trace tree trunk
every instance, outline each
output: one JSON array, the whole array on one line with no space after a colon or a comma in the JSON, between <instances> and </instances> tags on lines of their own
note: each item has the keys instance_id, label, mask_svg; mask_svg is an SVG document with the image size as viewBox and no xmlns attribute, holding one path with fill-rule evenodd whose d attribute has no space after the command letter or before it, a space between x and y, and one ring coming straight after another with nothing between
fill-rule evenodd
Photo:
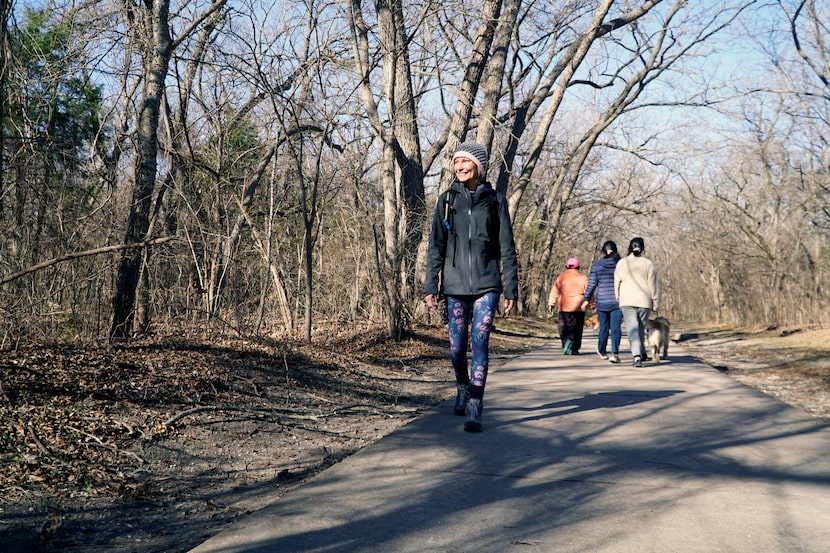
<instances>
[{"instance_id":1,"label":"tree trunk","mask_svg":"<svg viewBox=\"0 0 830 553\"><path fill-rule=\"evenodd\" d=\"M423 235L422 223L425 211L425 196L417 114L412 81L408 38L401 0L377 1L378 36L381 47L384 87L389 123L385 124L381 117L368 80L370 71L368 30L362 17L361 4L358 0L352 0L350 13L354 39L356 68L361 78L360 90L363 103L374 132L382 145L382 179L384 214L384 254L378 265L387 303L387 324L389 336L400 340L408 325L407 304L414 292L414 271L418 247Z\"/></svg>"},{"instance_id":2,"label":"tree trunk","mask_svg":"<svg viewBox=\"0 0 830 553\"><path fill-rule=\"evenodd\" d=\"M169 11L169 0L155 0L150 6L150 11L144 14L145 42L142 59L144 76L141 105L138 116L138 126L136 135L137 149L135 168L135 181L124 244L132 244L144 240L150 225L151 202L156 179L158 144L158 129L161 102L172 48L168 19ZM142 265L143 254L142 250L124 250L119 263L113 307L113 317L110 335L111 340L123 340L129 337L133 330L136 297Z\"/></svg>"},{"instance_id":3,"label":"tree trunk","mask_svg":"<svg viewBox=\"0 0 830 553\"><path fill-rule=\"evenodd\" d=\"M128 245L145 240L150 230L152 201L158 167L157 159L159 148L158 130L165 84L172 52L182 41L186 39L204 22L222 9L227 0L217 0L193 19L174 42L170 29L170 0L147 0L142 3L125 3L131 31L137 36L142 62L142 96L138 113L138 122L135 141L137 145L133 191L124 243ZM113 316L109 339L116 341L127 339L132 333L135 320L137 292L145 254L139 250L125 250L119 262L113 306Z\"/></svg>"},{"instance_id":4,"label":"tree trunk","mask_svg":"<svg viewBox=\"0 0 830 553\"><path fill-rule=\"evenodd\" d=\"M496 27L492 43L492 54L488 63L482 86L483 99L479 117L479 123L476 136L479 143L483 145L489 153L492 149L495 132L495 123L498 118L498 110L502 97L502 90L511 39L514 33L517 19L521 4L521 0L504 0L503 12ZM506 190L500 190L503 194Z\"/></svg>"},{"instance_id":5,"label":"tree trunk","mask_svg":"<svg viewBox=\"0 0 830 553\"><path fill-rule=\"evenodd\" d=\"M447 152L453 152L458 145L463 141L469 128L476 96L482 80L499 19L503 0L487 0L482 13L481 22L473 46L473 54L467 66L462 84L460 88L458 101L449 126L449 134L446 146ZM449 156L444 157L441 183L441 190L448 189L454 178Z\"/></svg>"},{"instance_id":6,"label":"tree trunk","mask_svg":"<svg viewBox=\"0 0 830 553\"><path fill-rule=\"evenodd\" d=\"M7 37L7 27L9 16L11 9L12 0L0 0L0 190L5 190L4 182L5 168L5 142L6 130L2 123L5 121L6 99L7 51L6 47Z\"/></svg>"}]
</instances>

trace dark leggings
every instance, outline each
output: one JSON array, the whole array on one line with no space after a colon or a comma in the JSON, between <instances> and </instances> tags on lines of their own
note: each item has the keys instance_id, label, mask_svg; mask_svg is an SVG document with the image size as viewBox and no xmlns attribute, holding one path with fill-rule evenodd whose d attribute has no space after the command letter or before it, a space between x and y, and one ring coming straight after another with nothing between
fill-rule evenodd
<instances>
[{"instance_id":1,"label":"dark leggings","mask_svg":"<svg viewBox=\"0 0 830 553\"><path fill-rule=\"evenodd\" d=\"M471 385L471 397L481 399L488 374L489 358L489 339L500 294L496 292L490 292L480 296L447 296L448 318L448 325L450 344L451 361L457 383ZM467 359L468 339L472 353L472 357L469 369Z\"/></svg>"},{"instance_id":2,"label":"dark leggings","mask_svg":"<svg viewBox=\"0 0 830 553\"><path fill-rule=\"evenodd\" d=\"M572 343L572 352L579 352L582 344L583 331L585 316L585 312L564 312L560 311L557 320L558 331L563 347L569 339Z\"/></svg>"}]
</instances>

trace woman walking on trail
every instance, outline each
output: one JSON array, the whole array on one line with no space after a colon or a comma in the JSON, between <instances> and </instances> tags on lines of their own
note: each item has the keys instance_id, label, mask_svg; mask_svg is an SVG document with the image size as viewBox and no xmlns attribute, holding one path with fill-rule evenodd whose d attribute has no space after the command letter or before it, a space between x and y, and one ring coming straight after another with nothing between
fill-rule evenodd
<instances>
[{"instance_id":1,"label":"woman walking on trail","mask_svg":"<svg viewBox=\"0 0 830 553\"><path fill-rule=\"evenodd\" d=\"M512 228L506 199L503 194L497 193L485 179L488 163L487 151L479 143L468 141L458 147L452 158L455 180L449 189L440 195L433 216L426 263L425 300L430 309L439 306L439 292L446 296L451 361L457 384L454 414L466 417L464 431L481 432L483 399L489 364L489 339L500 296L503 291L505 315L512 310L518 295L518 267ZM468 361L467 356L468 340L473 357Z\"/></svg>"},{"instance_id":2,"label":"woman walking on trail","mask_svg":"<svg viewBox=\"0 0 830 553\"><path fill-rule=\"evenodd\" d=\"M584 295L583 310L587 309L591 299L595 294L595 309L599 322L598 343L597 352L600 357L613 363L620 363L619 350L621 339L621 328L622 314L614 289L614 275L617 264L620 259L616 243L610 240L602 245L603 257L594 263L590 270L588 278L588 285ZM607 354L607 346L609 335L611 339L611 352Z\"/></svg>"},{"instance_id":3,"label":"woman walking on trail","mask_svg":"<svg viewBox=\"0 0 830 553\"><path fill-rule=\"evenodd\" d=\"M652 262L643 255L645 249L643 238L637 237L631 240L628 250L628 255L617 263L614 279L615 294L620 305L625 322L634 365L639 368L646 357L645 340L647 322L652 311L658 311L661 293L661 285L655 268Z\"/></svg>"},{"instance_id":4,"label":"woman walking on trail","mask_svg":"<svg viewBox=\"0 0 830 553\"><path fill-rule=\"evenodd\" d=\"M588 283L587 277L579 271L580 265L577 258L569 258L566 263L566 270L557 277L551 289L548 303L550 311L554 311L558 306L557 324L558 332L563 348L563 355L578 355L581 347L585 316L585 308L583 304L583 299Z\"/></svg>"}]
</instances>

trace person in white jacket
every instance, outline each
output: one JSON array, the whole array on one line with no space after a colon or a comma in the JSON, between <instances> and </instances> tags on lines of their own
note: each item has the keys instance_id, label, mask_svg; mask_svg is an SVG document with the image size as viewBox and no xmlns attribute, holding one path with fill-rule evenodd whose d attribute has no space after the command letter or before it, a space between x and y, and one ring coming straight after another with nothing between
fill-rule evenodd
<instances>
[{"instance_id":1,"label":"person in white jacket","mask_svg":"<svg viewBox=\"0 0 830 553\"><path fill-rule=\"evenodd\" d=\"M618 262L614 274L614 284L615 294L620 306L625 323L634 366L640 367L646 357L645 340L647 323L652 312L657 312L660 303L661 287L659 278L652 261L642 255L645 250L643 237L635 237L630 242L627 256Z\"/></svg>"}]
</instances>

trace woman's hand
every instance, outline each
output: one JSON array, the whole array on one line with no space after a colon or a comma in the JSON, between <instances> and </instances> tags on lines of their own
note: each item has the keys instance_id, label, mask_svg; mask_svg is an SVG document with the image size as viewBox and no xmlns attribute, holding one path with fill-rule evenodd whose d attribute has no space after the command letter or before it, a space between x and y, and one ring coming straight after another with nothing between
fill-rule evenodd
<instances>
[{"instance_id":1,"label":"woman's hand","mask_svg":"<svg viewBox=\"0 0 830 553\"><path fill-rule=\"evenodd\" d=\"M430 295L426 295L425 300L426 303L430 308L434 309L438 307L438 295L436 294L428 294Z\"/></svg>"},{"instance_id":2,"label":"woman's hand","mask_svg":"<svg viewBox=\"0 0 830 553\"><path fill-rule=\"evenodd\" d=\"M512 309L514 308L515 304L515 300L513 299L505 299L504 301L504 305L505 315L509 314Z\"/></svg>"}]
</instances>

